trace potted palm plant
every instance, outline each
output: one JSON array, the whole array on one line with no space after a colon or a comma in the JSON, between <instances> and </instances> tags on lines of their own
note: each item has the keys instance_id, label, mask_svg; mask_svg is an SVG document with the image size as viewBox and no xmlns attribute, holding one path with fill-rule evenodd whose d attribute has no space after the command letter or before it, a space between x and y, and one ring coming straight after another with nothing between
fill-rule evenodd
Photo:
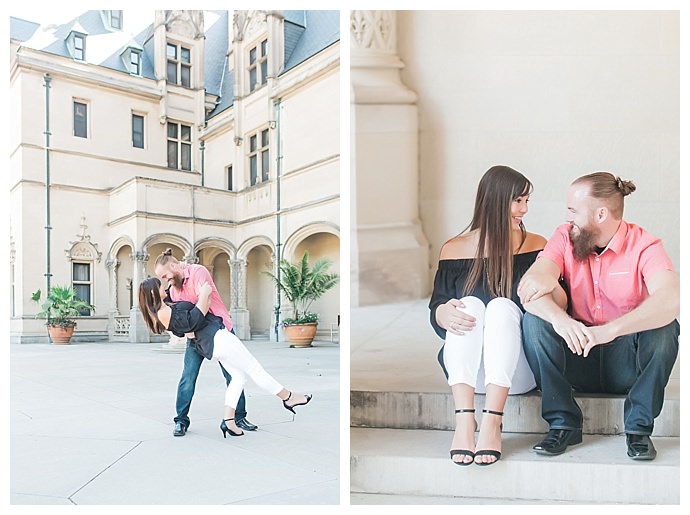
<instances>
[{"instance_id":1,"label":"potted palm plant","mask_svg":"<svg viewBox=\"0 0 690 515\"><path fill-rule=\"evenodd\" d=\"M76 324L75 317L80 316L87 315L96 307L76 297L76 294L72 287L56 286L52 286L49 290L45 300L41 306L41 310L35 317L45 319L51 341L55 344L68 344L72 336ZM40 289L32 294L32 301L40 303L42 293Z\"/></svg>"},{"instance_id":2,"label":"potted palm plant","mask_svg":"<svg viewBox=\"0 0 690 515\"><path fill-rule=\"evenodd\" d=\"M309 268L309 254L306 250L298 263L292 263L284 258L279 261L279 277L270 272L263 272L273 279L275 285L292 305L292 317L283 319L282 323L286 336L292 347L310 347L315 336L318 323L318 314L309 311L310 305L338 283L339 277L338 273L329 273L328 270L332 263L328 258L322 258L316 261L313 267Z\"/></svg>"}]
</instances>

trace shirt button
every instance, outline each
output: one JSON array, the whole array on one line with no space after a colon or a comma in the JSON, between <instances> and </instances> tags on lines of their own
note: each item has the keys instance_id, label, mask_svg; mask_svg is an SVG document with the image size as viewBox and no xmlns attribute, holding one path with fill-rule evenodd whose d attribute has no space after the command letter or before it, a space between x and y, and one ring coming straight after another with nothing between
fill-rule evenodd
<instances>
[{"instance_id":1,"label":"shirt button","mask_svg":"<svg viewBox=\"0 0 690 515\"><path fill-rule=\"evenodd\" d=\"M594 283L596 285L598 285L598 280L595 280Z\"/></svg>"},{"instance_id":2,"label":"shirt button","mask_svg":"<svg viewBox=\"0 0 690 515\"><path fill-rule=\"evenodd\" d=\"M597 309L601 309L601 306L599 305L596 306Z\"/></svg>"}]
</instances>

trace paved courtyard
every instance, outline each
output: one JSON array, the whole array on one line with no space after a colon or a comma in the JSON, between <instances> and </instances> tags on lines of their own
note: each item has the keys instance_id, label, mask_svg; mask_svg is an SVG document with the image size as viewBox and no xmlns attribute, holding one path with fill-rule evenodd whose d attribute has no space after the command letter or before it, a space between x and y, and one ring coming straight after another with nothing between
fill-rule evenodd
<instances>
[{"instance_id":1,"label":"paved courtyard","mask_svg":"<svg viewBox=\"0 0 690 515\"><path fill-rule=\"evenodd\" d=\"M246 387L248 419L259 426L259 430L239 438L223 438L219 428L225 385L218 364L204 361L190 413L191 424L186 437L172 437L176 389L182 367L182 354L161 351L161 344L102 343L73 343L69 345L31 344L10 344L10 505L163 505L340 504L340 391L339 345L328 342L315 342L312 348L291 349L286 342L253 341L244 343L262 364L284 387L315 395L310 405L298 409L295 419L277 399L250 383Z\"/></svg>"}]
</instances>

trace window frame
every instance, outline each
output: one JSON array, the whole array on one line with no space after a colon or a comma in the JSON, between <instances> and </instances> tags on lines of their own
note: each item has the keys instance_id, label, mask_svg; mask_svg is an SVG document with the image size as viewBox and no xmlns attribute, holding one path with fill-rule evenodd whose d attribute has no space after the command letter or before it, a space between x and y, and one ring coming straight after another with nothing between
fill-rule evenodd
<instances>
[{"instance_id":1,"label":"window frame","mask_svg":"<svg viewBox=\"0 0 690 515\"><path fill-rule=\"evenodd\" d=\"M116 30L123 30L123 10L109 10L109 20L110 28ZM118 26L113 23L113 20L117 20Z\"/></svg>"},{"instance_id":2,"label":"window frame","mask_svg":"<svg viewBox=\"0 0 690 515\"><path fill-rule=\"evenodd\" d=\"M85 61L86 47L86 37L83 33L73 32L72 35L73 50L74 54L73 55L74 59L81 61ZM77 42L80 42L80 46L78 46Z\"/></svg>"},{"instance_id":3,"label":"window frame","mask_svg":"<svg viewBox=\"0 0 690 515\"><path fill-rule=\"evenodd\" d=\"M270 170L270 133L268 127L264 127L257 130L249 135L249 148L248 159L249 181L250 188L267 182L271 179Z\"/></svg>"},{"instance_id":4,"label":"window frame","mask_svg":"<svg viewBox=\"0 0 690 515\"><path fill-rule=\"evenodd\" d=\"M193 156L192 152L193 138L192 126L184 124L180 122L168 121L166 129L167 145L167 165L169 169L173 169L181 171L192 171L193 167ZM176 165L171 167L171 157L170 153L173 143L175 146L175 157ZM187 168L183 167L185 157L185 153L189 162ZM170 128L175 126L175 135L171 136ZM188 139L185 139L185 133L188 133Z\"/></svg>"},{"instance_id":5,"label":"window frame","mask_svg":"<svg viewBox=\"0 0 690 515\"><path fill-rule=\"evenodd\" d=\"M81 99L72 98L73 108L72 112L73 132L73 136L88 139L89 135L88 116L88 112L89 104L85 101ZM77 109L77 105L83 106L84 108L83 124L80 122L78 125L77 115L78 117ZM83 136L80 132L78 135L78 129L82 129L82 124L83 126Z\"/></svg>"},{"instance_id":6,"label":"window frame","mask_svg":"<svg viewBox=\"0 0 690 515\"><path fill-rule=\"evenodd\" d=\"M75 297L79 298L89 304L92 304L91 300L93 297L93 261L83 261L73 260L71 269L72 275L72 287L75 293ZM86 267L88 271L88 279L85 280L75 279L75 266L82 265ZM76 294L79 292L78 286L88 286L88 299L84 299ZM86 315L81 310L79 316L93 316L90 309Z\"/></svg>"},{"instance_id":7,"label":"window frame","mask_svg":"<svg viewBox=\"0 0 690 515\"><path fill-rule=\"evenodd\" d=\"M189 46L184 46L183 44L172 41L166 41L166 83L172 84L191 89L192 84L193 49ZM174 80L171 80L171 66L174 67ZM174 48L174 54L169 53Z\"/></svg>"},{"instance_id":8,"label":"window frame","mask_svg":"<svg viewBox=\"0 0 690 515\"><path fill-rule=\"evenodd\" d=\"M129 51L129 57L128 61L129 65L129 72L131 75L140 76L142 75L142 63L143 53L141 50L130 48ZM137 61L135 64L133 61L133 56L136 56Z\"/></svg>"},{"instance_id":9,"label":"window frame","mask_svg":"<svg viewBox=\"0 0 690 515\"><path fill-rule=\"evenodd\" d=\"M234 177L233 173L234 175L233 165L227 165L225 171L226 169L226 185L227 191L234 191L233 187L234 187L233 181Z\"/></svg>"},{"instance_id":10,"label":"window frame","mask_svg":"<svg viewBox=\"0 0 690 515\"><path fill-rule=\"evenodd\" d=\"M267 37L260 40L255 44L249 47L247 55L248 60L247 73L247 77L250 93L267 84L268 70L268 39Z\"/></svg>"},{"instance_id":11,"label":"window frame","mask_svg":"<svg viewBox=\"0 0 690 515\"><path fill-rule=\"evenodd\" d=\"M145 149L146 145L145 137L146 133L145 126L146 128L146 119L145 115L136 112L132 112L132 147L134 148ZM141 119L141 146L137 145L136 137L137 133L135 125L135 119Z\"/></svg>"}]
</instances>

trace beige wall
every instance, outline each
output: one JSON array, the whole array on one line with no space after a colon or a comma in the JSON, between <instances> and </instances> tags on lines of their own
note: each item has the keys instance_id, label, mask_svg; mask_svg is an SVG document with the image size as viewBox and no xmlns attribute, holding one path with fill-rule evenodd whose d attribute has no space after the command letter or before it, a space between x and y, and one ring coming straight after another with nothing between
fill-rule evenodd
<instances>
[{"instance_id":1,"label":"beige wall","mask_svg":"<svg viewBox=\"0 0 690 515\"><path fill-rule=\"evenodd\" d=\"M529 230L549 236L564 219L566 191L570 182L580 175L605 169L635 182L639 190L626 199L626 218L641 225L662 238L673 263L680 268L679 217L679 13L672 11L452 11L399 11L397 19L398 54L404 63L403 82L418 94L420 134L420 209L424 232L430 241L431 275L442 243L469 224L478 179L492 164L512 165L531 179L535 186L526 223Z\"/></svg>"}]
</instances>

